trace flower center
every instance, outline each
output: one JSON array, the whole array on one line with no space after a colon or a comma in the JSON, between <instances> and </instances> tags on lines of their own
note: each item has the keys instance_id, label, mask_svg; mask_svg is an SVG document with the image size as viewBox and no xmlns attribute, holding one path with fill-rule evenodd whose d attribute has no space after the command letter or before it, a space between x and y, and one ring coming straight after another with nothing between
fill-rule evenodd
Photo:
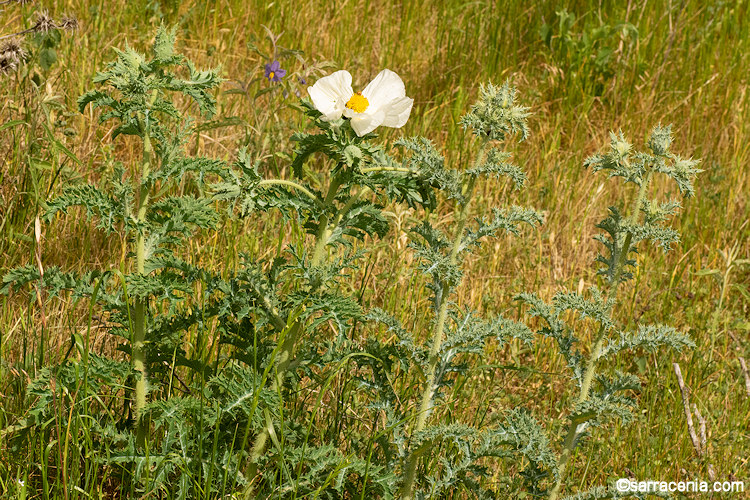
<instances>
[{"instance_id":1,"label":"flower center","mask_svg":"<svg viewBox=\"0 0 750 500\"><path fill-rule=\"evenodd\" d=\"M275 75L275 73L274 72L270 72L268 76L269 79L273 79Z\"/></svg>"},{"instance_id":2,"label":"flower center","mask_svg":"<svg viewBox=\"0 0 750 500\"><path fill-rule=\"evenodd\" d=\"M357 113L361 113L365 111L369 105L368 99L363 96L361 92L357 92L352 96L346 104L346 107L356 112Z\"/></svg>"}]
</instances>

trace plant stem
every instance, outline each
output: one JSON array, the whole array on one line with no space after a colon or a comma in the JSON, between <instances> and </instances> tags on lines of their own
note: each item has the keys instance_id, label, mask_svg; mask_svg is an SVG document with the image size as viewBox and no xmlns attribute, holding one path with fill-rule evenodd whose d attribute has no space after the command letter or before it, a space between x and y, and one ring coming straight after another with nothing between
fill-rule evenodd
<instances>
[{"instance_id":1,"label":"plant stem","mask_svg":"<svg viewBox=\"0 0 750 500\"><path fill-rule=\"evenodd\" d=\"M276 369L271 387L274 392L279 391L283 384L288 368L291 363L295 344L301 328L301 323L297 320L286 333L281 350L278 356ZM267 421L266 426L256 438L251 453L251 473L249 477L254 477L257 470L257 462L261 457L265 451L268 440L270 436L272 422Z\"/></svg>"},{"instance_id":2,"label":"plant stem","mask_svg":"<svg viewBox=\"0 0 750 500\"><path fill-rule=\"evenodd\" d=\"M407 173L414 173L415 171L411 169L404 167L385 167L381 166L379 167L375 167L361 168L360 171L362 173L379 172L384 171L389 171Z\"/></svg>"},{"instance_id":3,"label":"plant stem","mask_svg":"<svg viewBox=\"0 0 750 500\"><path fill-rule=\"evenodd\" d=\"M320 206L322 206L322 202L320 198L303 186L293 181L286 180L280 179L266 179L268 180L263 180L258 183L258 187L268 186L273 185L283 185L297 190L301 192L307 196Z\"/></svg>"},{"instance_id":4,"label":"plant stem","mask_svg":"<svg viewBox=\"0 0 750 500\"><path fill-rule=\"evenodd\" d=\"M323 215L320 219L319 226L315 241L315 245L311 262L312 266L317 266L321 264L325 256L328 239L330 236L329 219L327 215ZM341 184L341 180L334 176L331 181L324 203L324 209L328 210L331 206L338 190Z\"/></svg>"},{"instance_id":5,"label":"plant stem","mask_svg":"<svg viewBox=\"0 0 750 500\"><path fill-rule=\"evenodd\" d=\"M339 224L346 213L350 211L353 206L359 199L367 194L372 192L368 186L364 186L359 192L351 196L347 202L337 213L331 225L335 228Z\"/></svg>"},{"instance_id":6,"label":"plant stem","mask_svg":"<svg viewBox=\"0 0 750 500\"><path fill-rule=\"evenodd\" d=\"M586 364L579 394L575 405L582 404L588 399L592 383L596 373L597 364L602 352L607 332L604 325L600 325L589 357ZM571 420L564 443L562 452L558 461L558 476L554 487L550 493L549 499L554 500L558 498L563 483L566 478L570 459L575 448L579 422ZM612 280L603 300L606 304L611 297L616 297L622 273L626 264L632 241L632 232L629 231L626 235L617 261ZM653 173L650 169L641 184L630 216L628 220L630 224L637 224L642 204ZM614 303L608 307L608 313L612 309Z\"/></svg>"},{"instance_id":7,"label":"plant stem","mask_svg":"<svg viewBox=\"0 0 750 500\"><path fill-rule=\"evenodd\" d=\"M423 431L426 426L429 415L433 409L434 397L438 385L437 368L440 361L440 353L448 310L448 303L447 296L450 291L450 285L442 280L439 285L440 295L437 299L439 303L437 317L431 340L431 345L426 376L426 383L418 413L414 433ZM476 178L472 175L463 190L464 200L459 212L456 229L449 257L450 265L455 266L458 260L458 253L461 247ZM406 466L402 488L402 499L407 500L413 499L418 460L421 454L416 450L411 453ZM486 138L481 147L476 163L478 166L483 160L487 142Z\"/></svg>"},{"instance_id":8,"label":"plant stem","mask_svg":"<svg viewBox=\"0 0 750 500\"><path fill-rule=\"evenodd\" d=\"M138 378L135 387L135 413L137 425L137 446L144 446L146 442L147 428L146 424L142 418L147 399L147 385L146 359L144 347L146 338L146 298L137 298L135 302L135 313L134 330L132 340L132 362ZM136 274L145 274L145 233L143 226L146 220L150 196L150 188L148 180L152 164L153 147L149 133L148 119L142 122L143 138L143 155L140 174L140 189L137 208L136 251ZM150 99L150 106L154 103L158 95L155 90Z\"/></svg>"},{"instance_id":9,"label":"plant stem","mask_svg":"<svg viewBox=\"0 0 750 500\"><path fill-rule=\"evenodd\" d=\"M138 374L135 390L135 409L137 424L137 441L139 445L145 444L146 430L142 417L142 412L146 405L147 383L146 363L144 347L146 324L146 300L138 297L135 302L135 325L132 346L132 356L134 369ZM143 160L141 166L141 185L138 206L137 220L140 225L145 222L149 198L149 187L145 184L150 171L152 148L150 138L146 132L144 140ZM139 226L136 237L136 273L145 274L145 235L143 229Z\"/></svg>"},{"instance_id":10,"label":"plant stem","mask_svg":"<svg viewBox=\"0 0 750 500\"><path fill-rule=\"evenodd\" d=\"M301 322L296 321L286 333L277 360L276 370L271 387L271 391L279 391L283 384L288 368L292 361L295 346L302 328ZM315 244L311 264L318 267L326 255L326 246L330 235L329 220L327 215L323 215L320 220L318 231L315 238ZM270 428L271 422L267 422L266 426L256 438L251 453L251 464L249 478L254 477L257 471L257 462L264 454L270 434ZM323 209L328 210L332 205L341 183L340 179L333 177L326 196L323 202ZM287 325L275 315L274 325L279 333L283 333Z\"/></svg>"}]
</instances>

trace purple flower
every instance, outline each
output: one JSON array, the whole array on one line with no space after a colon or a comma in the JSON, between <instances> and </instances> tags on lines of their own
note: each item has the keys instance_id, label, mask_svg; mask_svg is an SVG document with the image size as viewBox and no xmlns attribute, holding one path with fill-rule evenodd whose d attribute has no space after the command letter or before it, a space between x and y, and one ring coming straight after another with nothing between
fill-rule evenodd
<instances>
[{"instance_id":1,"label":"purple flower","mask_svg":"<svg viewBox=\"0 0 750 500\"><path fill-rule=\"evenodd\" d=\"M265 64L265 76L269 81L274 82L279 82L286 74L286 70L282 69L278 60L274 60L273 62Z\"/></svg>"}]
</instances>

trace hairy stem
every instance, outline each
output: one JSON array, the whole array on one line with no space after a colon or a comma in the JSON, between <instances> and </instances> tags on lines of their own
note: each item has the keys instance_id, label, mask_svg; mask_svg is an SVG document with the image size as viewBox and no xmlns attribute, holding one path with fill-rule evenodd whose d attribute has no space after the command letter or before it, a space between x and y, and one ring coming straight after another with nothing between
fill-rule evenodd
<instances>
[{"instance_id":1,"label":"hairy stem","mask_svg":"<svg viewBox=\"0 0 750 500\"><path fill-rule=\"evenodd\" d=\"M601 324L595 338L592 349L586 364L579 394L575 405L581 404L588 399L592 383L596 373L597 365L603 349L607 331ZM563 445L563 449L558 462L558 476L554 487L550 493L549 500L556 500L559 496L563 483L567 476L569 462L576 445L579 422L571 421ZM604 298L606 304L612 296L616 298L617 292L632 243L632 233L628 231L623 242L611 282ZM630 224L637 224L642 204L653 172L649 170L646 177L641 184L629 218ZM609 310L615 305L611 303Z\"/></svg>"},{"instance_id":2,"label":"hairy stem","mask_svg":"<svg viewBox=\"0 0 750 500\"><path fill-rule=\"evenodd\" d=\"M291 363L295 344L301 328L301 324L298 320L289 329L284 337L282 347L276 361L277 365L271 386L271 390L275 392L280 390L283 384L288 368ZM270 434L272 422L267 421L266 426L256 438L251 453L251 473L249 477L254 477L257 470L257 462L264 454Z\"/></svg>"},{"instance_id":3,"label":"hairy stem","mask_svg":"<svg viewBox=\"0 0 750 500\"><path fill-rule=\"evenodd\" d=\"M146 405L148 385L146 366L146 359L144 347L146 339L147 298L138 298L135 300L134 329L132 339L132 361L134 369L137 373L137 378L135 388L135 413L137 425L137 445L142 446L146 445L147 425L143 418L143 411ZM143 226L146 221L151 193L151 189L148 178L151 171L154 152L149 129L148 110L140 125L143 133L143 155L140 167L140 186L137 207L137 228L135 244L136 256L136 273L145 275L145 266L146 258L145 243L146 235ZM153 91L149 100L148 109L154 104L158 96L158 91Z\"/></svg>"},{"instance_id":4,"label":"hairy stem","mask_svg":"<svg viewBox=\"0 0 750 500\"><path fill-rule=\"evenodd\" d=\"M316 234L315 245L311 262L312 266L317 266L321 264L326 254L326 248L331 232L329 225L329 219L327 215L323 215L320 219L318 231ZM327 211L332 205L338 190L341 184L341 180L335 177L331 181L324 203L324 207Z\"/></svg>"},{"instance_id":5,"label":"hairy stem","mask_svg":"<svg viewBox=\"0 0 750 500\"><path fill-rule=\"evenodd\" d=\"M414 432L421 432L426 426L428 417L433 408L434 398L438 383L437 370L440 359L440 350L443 340L445 326L448 310L448 303L447 296L450 291L450 285L443 280L439 285L439 290L437 318L432 335L425 385L417 416ZM469 209L476 180L476 176L471 176L463 190L464 200L459 212L457 220L457 225L449 257L449 261L452 266L457 264L459 250L460 250L467 221ZM402 499L407 500L413 499L417 465L421 454L416 450L411 453L406 466L402 488ZM487 141L484 140L475 164L480 164L483 160Z\"/></svg>"},{"instance_id":6,"label":"hairy stem","mask_svg":"<svg viewBox=\"0 0 750 500\"><path fill-rule=\"evenodd\" d=\"M302 322L296 321L286 333L277 359L275 373L270 390L280 391L293 358L295 346L302 329ZM311 262L314 267L320 265L326 254L326 248L331 231L328 216L324 214L320 220L318 232L316 234L313 255ZM249 477L254 477L257 471L257 462L265 452L271 430L272 422L267 422L266 426L256 438L254 442L251 454L251 462ZM326 197L323 203L323 209L328 210L332 205L341 183L340 179L334 177L331 181ZM286 323L274 314L274 326L279 333L283 333L286 328Z\"/></svg>"},{"instance_id":7,"label":"hairy stem","mask_svg":"<svg viewBox=\"0 0 750 500\"><path fill-rule=\"evenodd\" d=\"M137 424L137 443L141 446L145 444L147 429L142 415L147 399L147 378L145 353L144 349L146 326L146 298L138 298L135 302L135 320L132 347L132 355L133 367L138 374L135 389L135 409ZM146 219L150 195L150 189L148 185L148 177L150 173L153 150L148 130L144 132L143 147L143 156L140 175L141 183L137 211L137 219L138 225L135 244L136 250L136 273L145 274L145 232L142 226Z\"/></svg>"},{"instance_id":8,"label":"hairy stem","mask_svg":"<svg viewBox=\"0 0 750 500\"><path fill-rule=\"evenodd\" d=\"M363 173L380 172L387 171L407 173L415 173L415 171L411 169L404 167L386 167L380 166L378 167L373 167L361 168L359 172Z\"/></svg>"},{"instance_id":9,"label":"hairy stem","mask_svg":"<svg viewBox=\"0 0 750 500\"><path fill-rule=\"evenodd\" d=\"M320 198L303 186L293 181L286 180L280 179L266 179L268 180L263 180L258 183L258 187L268 186L275 185L281 185L285 186L290 187L303 193L320 206L324 205L320 199Z\"/></svg>"}]
</instances>

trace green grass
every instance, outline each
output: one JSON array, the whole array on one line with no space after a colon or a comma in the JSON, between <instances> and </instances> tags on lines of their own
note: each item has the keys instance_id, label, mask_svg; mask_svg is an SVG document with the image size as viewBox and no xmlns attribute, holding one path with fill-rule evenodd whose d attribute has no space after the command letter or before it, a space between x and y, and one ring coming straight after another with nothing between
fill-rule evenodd
<instances>
[{"instance_id":1,"label":"green grass","mask_svg":"<svg viewBox=\"0 0 750 500\"><path fill-rule=\"evenodd\" d=\"M596 283L591 264L597 252L594 225L621 191L581 167L584 158L607 143L609 130L621 129L639 147L654 124L674 123L675 151L704 160L693 198L672 224L683 236L677 250L665 256L655 248L640 256L639 276L624 290L620 316L667 323L690 332L698 346L692 353L647 355L617 368L640 374L646 383L638 399L643 412L635 426L598 432L575 455L567 491L621 477L661 480L707 478L710 463L718 480L750 479L750 403L737 357L750 358L749 267L734 267L715 329L711 323L723 285L703 270L727 270L719 252L737 245L739 259L750 259L750 167L750 101L747 70L750 66L750 4L746 2L501 2L417 1L283 2L231 1L180 3L172 1L48 2L51 14L77 13L83 29L60 42L57 62L42 89L20 89L14 76L0 78L0 123L22 119L27 125L1 131L0 146L0 271L33 261L35 248L33 227L39 201L58 191L65 180L79 176L94 180L113 156L124 161L139 154L133 143L120 142L109 152L100 143L109 142L107 126L98 128L91 113L63 115L90 86L93 75L126 42L143 49L160 21L180 24L181 49L202 66L222 65L228 81L255 79L263 62L246 47L252 36L262 43L263 25L284 34L279 44L303 51L308 59L332 61L351 72L359 89L385 66L401 74L416 105L404 129L382 133L389 138L421 134L434 140L452 163L462 162L473 149L470 137L457 127L482 82L513 80L531 111L531 138L513 148L515 161L529 172L529 187L519 196L508 189L482 188L475 209L511 200L547 211L545 225L519 239L500 239L472 260L459 301L487 311L515 315L514 293L537 289L545 298L564 287L578 289ZM52 300L42 308L17 294L0 302L0 428L25 417L25 385L45 365L61 360L74 333L88 330L87 306L64 299ZM549 418L548 430L561 437L561 413L568 398L563 362L545 341L531 347L513 346L486 358L441 412L464 414L464 421L522 404ZM88 473L95 497L107 492L106 472L88 463L71 437L86 438L86 422L74 417L68 429L57 429L57 443L33 437L34 448L22 456L0 443L0 491L18 478L40 477L51 498L62 497L68 481ZM426 330L424 284L416 275L401 232L396 230L366 258L367 264L352 286L364 290L364 305L382 307L422 332ZM84 220L69 216L63 224L45 225L40 249L44 265L73 269L118 267L125 260L120 242L102 236ZM275 253L282 242L301 236L277 234L278 220L229 223L217 236L196 239L185 253L208 267L232 269L240 248L258 257ZM58 150L50 150L51 166L29 166L26 153L30 128L62 118L77 133L62 140L82 162L77 166ZM677 361L708 428L708 454L697 458L687 432L679 389L670 363ZM287 133L303 121L296 111L284 108L265 129L250 133L249 141L261 155L292 150ZM230 159L249 133L237 126L205 132L193 148L209 155ZM591 49L581 46L578 34L624 21L633 23L639 34L632 46L617 34ZM220 94L219 113L257 124L251 101L242 95ZM9 6L1 13L2 34L28 25L35 6ZM575 16L566 55L559 50L555 12L564 8ZM602 77L590 64L602 46L612 48L612 75ZM50 108L51 118L29 114L32 93L62 106ZM94 350L112 352L114 344L94 327L90 331ZM413 213L394 207L397 227L406 228ZM543 42L539 30L545 22L554 28L552 49ZM290 174L282 157L274 162L280 176ZM502 397L485 398L487 384L493 384ZM338 418L320 411L322 421ZM535 371L515 369L520 365L536 367ZM509 471L497 468L498 481Z\"/></svg>"}]
</instances>

